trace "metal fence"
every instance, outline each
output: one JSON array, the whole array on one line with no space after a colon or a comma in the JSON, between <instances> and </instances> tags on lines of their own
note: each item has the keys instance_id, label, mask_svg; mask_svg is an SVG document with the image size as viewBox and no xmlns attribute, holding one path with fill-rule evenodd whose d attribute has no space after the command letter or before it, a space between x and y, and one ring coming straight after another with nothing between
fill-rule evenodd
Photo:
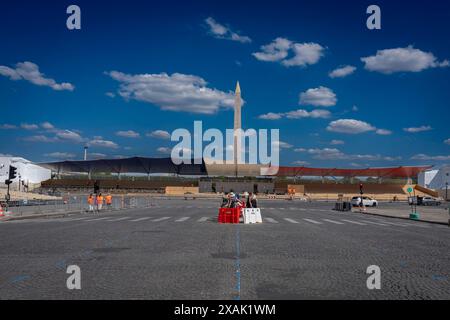
<instances>
[{"instance_id":1,"label":"metal fence","mask_svg":"<svg viewBox=\"0 0 450 320\"><path fill-rule=\"evenodd\" d=\"M87 202L87 195L74 195L65 197L61 200L43 200L13 201L9 203L8 211L10 216L21 216L38 214L65 213L86 212L89 210L89 206ZM143 208L155 206L155 198L147 196L114 196L112 199L112 203L109 207L103 202L102 211L109 211L136 208ZM96 205L94 205L94 210L97 210ZM6 211L5 207L2 209Z\"/></svg>"}]
</instances>

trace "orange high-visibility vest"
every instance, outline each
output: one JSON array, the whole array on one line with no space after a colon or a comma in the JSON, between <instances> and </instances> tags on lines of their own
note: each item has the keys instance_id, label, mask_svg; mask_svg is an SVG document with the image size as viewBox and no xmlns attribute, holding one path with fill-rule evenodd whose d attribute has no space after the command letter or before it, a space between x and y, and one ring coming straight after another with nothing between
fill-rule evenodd
<instances>
[{"instance_id":1,"label":"orange high-visibility vest","mask_svg":"<svg viewBox=\"0 0 450 320\"><path fill-rule=\"evenodd\" d=\"M89 196L87 199L88 204L93 205L94 203L94 197Z\"/></svg>"},{"instance_id":2,"label":"orange high-visibility vest","mask_svg":"<svg viewBox=\"0 0 450 320\"><path fill-rule=\"evenodd\" d=\"M106 204L111 204L112 202L112 196L111 195L107 195L105 198L106 202Z\"/></svg>"},{"instance_id":3,"label":"orange high-visibility vest","mask_svg":"<svg viewBox=\"0 0 450 320\"><path fill-rule=\"evenodd\" d=\"M97 204L103 204L103 196L97 196Z\"/></svg>"}]
</instances>

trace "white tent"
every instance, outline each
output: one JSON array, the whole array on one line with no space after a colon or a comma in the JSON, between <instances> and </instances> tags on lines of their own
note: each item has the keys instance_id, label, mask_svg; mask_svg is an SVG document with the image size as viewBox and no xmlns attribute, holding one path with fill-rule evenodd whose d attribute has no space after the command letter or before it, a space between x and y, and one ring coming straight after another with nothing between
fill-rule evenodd
<instances>
[{"instance_id":1,"label":"white tent","mask_svg":"<svg viewBox=\"0 0 450 320\"><path fill-rule=\"evenodd\" d=\"M50 179L51 175L51 171L35 164L30 161L20 157L0 157L0 184L3 185L5 180L8 179L9 170L9 166L11 165L17 168L17 177L13 181L13 183L19 183L19 179L26 184L32 184L39 183L45 180Z\"/></svg>"},{"instance_id":2,"label":"white tent","mask_svg":"<svg viewBox=\"0 0 450 320\"><path fill-rule=\"evenodd\" d=\"M418 183L422 186L431 189L438 190L442 190L446 188L446 183L450 183L450 166L445 166L437 170L432 170L421 172L418 177Z\"/></svg>"}]
</instances>

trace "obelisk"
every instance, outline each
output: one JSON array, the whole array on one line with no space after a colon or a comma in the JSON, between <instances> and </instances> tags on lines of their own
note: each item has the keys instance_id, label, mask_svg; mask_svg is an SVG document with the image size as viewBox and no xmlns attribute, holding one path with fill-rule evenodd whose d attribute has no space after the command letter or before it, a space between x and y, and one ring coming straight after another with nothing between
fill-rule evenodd
<instances>
[{"instance_id":1,"label":"obelisk","mask_svg":"<svg viewBox=\"0 0 450 320\"><path fill-rule=\"evenodd\" d=\"M237 178L238 174L238 165L242 163L241 158L241 139L240 135L241 131L241 91L240 86L238 81L236 85L235 95L234 116L234 143L233 147L234 153L235 175Z\"/></svg>"}]
</instances>

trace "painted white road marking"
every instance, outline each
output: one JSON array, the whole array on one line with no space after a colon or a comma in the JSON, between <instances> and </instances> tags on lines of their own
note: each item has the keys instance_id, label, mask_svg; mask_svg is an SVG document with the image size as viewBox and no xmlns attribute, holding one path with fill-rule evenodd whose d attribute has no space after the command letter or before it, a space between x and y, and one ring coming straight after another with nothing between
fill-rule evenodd
<instances>
[{"instance_id":1,"label":"painted white road marking","mask_svg":"<svg viewBox=\"0 0 450 320\"><path fill-rule=\"evenodd\" d=\"M198 220L196 221L199 222L203 222L208 221L209 217L203 217Z\"/></svg>"},{"instance_id":2,"label":"painted white road marking","mask_svg":"<svg viewBox=\"0 0 450 320\"><path fill-rule=\"evenodd\" d=\"M153 217L141 217L143 218L134 219L129 221L135 222L147 220Z\"/></svg>"},{"instance_id":3,"label":"painted white road marking","mask_svg":"<svg viewBox=\"0 0 450 320\"><path fill-rule=\"evenodd\" d=\"M82 220L89 219L92 217L84 217L80 218L71 218L64 220L67 221L78 221Z\"/></svg>"},{"instance_id":4,"label":"painted white road marking","mask_svg":"<svg viewBox=\"0 0 450 320\"><path fill-rule=\"evenodd\" d=\"M110 217L104 217L100 218L97 218L88 220L84 220L84 221L89 222L93 221L97 221L112 218Z\"/></svg>"},{"instance_id":5,"label":"painted white road marking","mask_svg":"<svg viewBox=\"0 0 450 320\"><path fill-rule=\"evenodd\" d=\"M182 222L187 220L191 218L189 217L183 217L174 221L177 222Z\"/></svg>"},{"instance_id":6,"label":"painted white road marking","mask_svg":"<svg viewBox=\"0 0 450 320\"><path fill-rule=\"evenodd\" d=\"M129 218L128 215L127 217L123 217L114 219L107 220L105 221L112 222L124 220Z\"/></svg>"},{"instance_id":7,"label":"painted white road marking","mask_svg":"<svg viewBox=\"0 0 450 320\"><path fill-rule=\"evenodd\" d=\"M322 224L322 223L315 220L311 219L304 218L303 220L304 220L311 223L318 224Z\"/></svg>"},{"instance_id":8,"label":"painted white road marking","mask_svg":"<svg viewBox=\"0 0 450 320\"><path fill-rule=\"evenodd\" d=\"M278 223L278 221L277 221L272 218L264 218L265 221L272 223Z\"/></svg>"},{"instance_id":9,"label":"painted white road marking","mask_svg":"<svg viewBox=\"0 0 450 320\"><path fill-rule=\"evenodd\" d=\"M298 224L299 222L295 220L288 218L284 218L284 220L285 220L292 223Z\"/></svg>"},{"instance_id":10,"label":"painted white road marking","mask_svg":"<svg viewBox=\"0 0 450 320\"><path fill-rule=\"evenodd\" d=\"M328 219L323 219L321 220L326 221L332 223L341 225L344 224L344 223Z\"/></svg>"},{"instance_id":11,"label":"painted white road marking","mask_svg":"<svg viewBox=\"0 0 450 320\"><path fill-rule=\"evenodd\" d=\"M389 226L386 224L381 223L365 220L360 220L366 223L368 223L376 225L385 226Z\"/></svg>"},{"instance_id":12,"label":"painted white road marking","mask_svg":"<svg viewBox=\"0 0 450 320\"><path fill-rule=\"evenodd\" d=\"M170 217L164 217L160 218L152 220L153 222L157 222L165 220L170 219Z\"/></svg>"},{"instance_id":13,"label":"painted white road marking","mask_svg":"<svg viewBox=\"0 0 450 320\"><path fill-rule=\"evenodd\" d=\"M361 225L367 225L364 223L362 223L350 220L342 219L341 220L343 221L354 224Z\"/></svg>"}]
</instances>

